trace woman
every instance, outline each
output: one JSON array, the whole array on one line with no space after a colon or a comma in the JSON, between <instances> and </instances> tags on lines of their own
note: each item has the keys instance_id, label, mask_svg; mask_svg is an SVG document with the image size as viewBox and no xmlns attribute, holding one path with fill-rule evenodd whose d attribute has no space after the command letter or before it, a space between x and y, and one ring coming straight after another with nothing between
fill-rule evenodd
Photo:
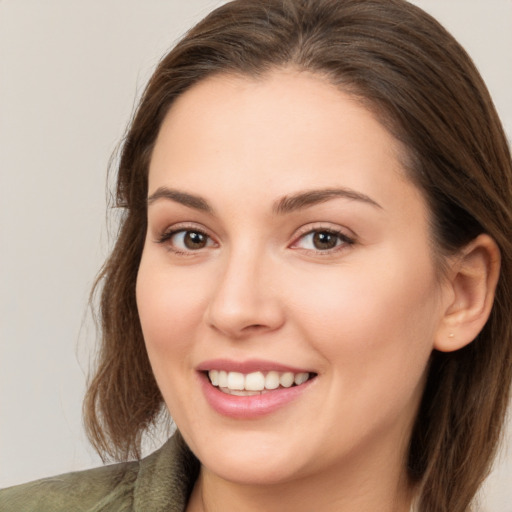
<instances>
[{"instance_id":1,"label":"woman","mask_svg":"<svg viewBox=\"0 0 512 512\"><path fill-rule=\"evenodd\" d=\"M91 440L102 454L122 460L139 455L141 437L167 407L180 432L149 458L8 489L0 498L9 510L216 510L300 510L465 511L469 506L492 461L507 406L512 368L511 283L512 169L506 139L484 84L464 51L432 18L402 0L247 1L228 3L199 23L162 61L148 85L126 138L118 173L117 199L125 214L116 246L101 275L103 336L100 364L86 397L85 412Z\"/></svg>"}]
</instances>

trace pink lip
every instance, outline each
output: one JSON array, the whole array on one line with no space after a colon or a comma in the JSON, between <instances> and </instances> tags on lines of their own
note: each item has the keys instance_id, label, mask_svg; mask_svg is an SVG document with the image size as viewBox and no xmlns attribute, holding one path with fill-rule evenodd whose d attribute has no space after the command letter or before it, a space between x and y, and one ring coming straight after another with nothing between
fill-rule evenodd
<instances>
[{"instance_id":1,"label":"pink lip","mask_svg":"<svg viewBox=\"0 0 512 512\"><path fill-rule=\"evenodd\" d=\"M291 371L295 373L301 373L302 371L285 366L277 365L273 363L259 364L255 366L256 361L248 361L244 363L239 363L223 360L215 360L201 364L198 368L198 374L203 392L207 402L220 415L235 419L243 419L247 420L260 418L286 406L300 397L317 378L311 379L300 385L287 388L280 388L257 395L249 396L238 396L225 393L212 385L206 373L206 369L221 369L227 371L238 371L244 373L249 373L253 371Z\"/></svg>"},{"instance_id":2,"label":"pink lip","mask_svg":"<svg viewBox=\"0 0 512 512\"><path fill-rule=\"evenodd\" d=\"M223 370L229 372L251 373L256 371L267 372L271 371L301 373L307 372L311 373L311 370L298 368L269 361L253 359L240 362L226 359L215 359L211 360L205 361L198 365L196 369L201 372L209 371L213 369L218 370Z\"/></svg>"}]
</instances>

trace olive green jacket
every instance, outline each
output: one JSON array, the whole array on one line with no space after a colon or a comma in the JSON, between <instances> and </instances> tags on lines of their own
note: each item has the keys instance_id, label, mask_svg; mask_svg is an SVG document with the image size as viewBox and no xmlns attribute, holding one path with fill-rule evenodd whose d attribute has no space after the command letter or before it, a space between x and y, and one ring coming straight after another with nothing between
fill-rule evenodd
<instances>
[{"instance_id":1,"label":"olive green jacket","mask_svg":"<svg viewBox=\"0 0 512 512\"><path fill-rule=\"evenodd\" d=\"M175 435L160 449L151 455L139 461L116 464L44 479L0 490L0 512L183 512L198 472L198 462L185 445L179 436Z\"/></svg>"}]
</instances>

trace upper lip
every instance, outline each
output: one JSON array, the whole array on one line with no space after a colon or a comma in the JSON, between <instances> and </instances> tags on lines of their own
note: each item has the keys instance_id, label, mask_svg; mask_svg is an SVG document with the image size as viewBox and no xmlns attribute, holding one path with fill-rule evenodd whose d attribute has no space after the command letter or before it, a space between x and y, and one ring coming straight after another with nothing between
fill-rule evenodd
<instances>
[{"instance_id":1,"label":"upper lip","mask_svg":"<svg viewBox=\"0 0 512 512\"><path fill-rule=\"evenodd\" d=\"M271 361L265 360L252 359L243 361L238 361L227 359L212 359L200 363L196 368L198 371L221 370L229 372L237 372L246 374L259 371L264 372L276 371L279 372L306 373L304 372L312 373L310 369L299 368Z\"/></svg>"}]
</instances>

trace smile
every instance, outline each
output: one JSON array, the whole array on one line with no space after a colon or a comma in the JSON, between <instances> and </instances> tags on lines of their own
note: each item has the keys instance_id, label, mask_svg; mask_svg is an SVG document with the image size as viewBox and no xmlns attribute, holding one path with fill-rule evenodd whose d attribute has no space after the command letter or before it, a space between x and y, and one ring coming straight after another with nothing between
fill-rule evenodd
<instances>
[{"instance_id":1,"label":"smile","mask_svg":"<svg viewBox=\"0 0 512 512\"><path fill-rule=\"evenodd\" d=\"M270 361L258 360L236 361L224 359L216 359L202 362L196 369L203 395L209 405L214 411L222 416L238 420L254 420L271 414L289 406L314 387L318 379L318 373L302 368L293 367Z\"/></svg>"},{"instance_id":2,"label":"smile","mask_svg":"<svg viewBox=\"0 0 512 512\"><path fill-rule=\"evenodd\" d=\"M309 372L302 372L298 373L270 371L266 373L259 371L246 374L232 371L217 370L213 369L208 371L208 376L211 384L224 393L239 396L252 396L261 394L281 388L289 388L293 386L299 386L309 380L310 376Z\"/></svg>"}]
</instances>

